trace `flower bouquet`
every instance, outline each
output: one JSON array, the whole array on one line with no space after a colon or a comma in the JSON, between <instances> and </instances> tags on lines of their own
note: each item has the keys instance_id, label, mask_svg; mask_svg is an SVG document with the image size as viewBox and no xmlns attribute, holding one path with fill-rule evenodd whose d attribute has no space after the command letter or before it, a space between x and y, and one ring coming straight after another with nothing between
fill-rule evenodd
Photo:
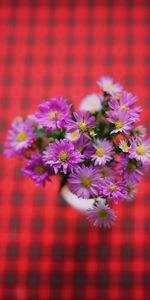
<instances>
[{"instance_id":1,"label":"flower bouquet","mask_svg":"<svg viewBox=\"0 0 150 300\"><path fill-rule=\"evenodd\" d=\"M125 91L119 83L115 83L111 77L104 76L97 82L101 90L99 94L92 94L87 96L80 102L78 111L74 110L72 104L66 99L59 97L45 100L39 105L38 110L34 115L28 116L25 121L20 117L15 119L8 133L8 139L5 145L5 154L9 157L16 155L25 160L25 165L23 168L24 175L31 177L36 183L45 185L46 181L51 181L51 176L55 174L59 174L61 179L61 188L67 185L70 190L70 195L76 195L76 200L86 203L90 200L90 206L87 206L85 213L88 219L94 226L108 228L112 225L116 217L116 213L111 207L112 203L117 204L121 201L130 201L135 197L137 184L140 181L150 162L150 139L146 137L146 129L138 123L140 120L141 106L134 106L137 101L137 97Z\"/></svg>"}]
</instances>

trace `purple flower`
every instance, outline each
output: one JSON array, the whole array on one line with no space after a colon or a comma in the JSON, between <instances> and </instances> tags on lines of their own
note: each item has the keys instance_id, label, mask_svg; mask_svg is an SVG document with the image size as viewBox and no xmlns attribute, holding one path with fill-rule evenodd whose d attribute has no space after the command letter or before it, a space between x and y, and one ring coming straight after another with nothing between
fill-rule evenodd
<instances>
[{"instance_id":1,"label":"purple flower","mask_svg":"<svg viewBox=\"0 0 150 300\"><path fill-rule=\"evenodd\" d=\"M95 150L94 152L94 148L92 143L90 139L86 136L85 135L81 135L79 139L76 141L74 143L75 148L80 151L80 152L83 156L85 158L90 159L92 154L94 154Z\"/></svg>"},{"instance_id":2,"label":"purple flower","mask_svg":"<svg viewBox=\"0 0 150 300\"><path fill-rule=\"evenodd\" d=\"M85 212L87 218L90 222L90 223L96 227L98 227L111 228L109 227L113 224L116 217L116 215L113 209L110 208L108 204L105 204L100 201L99 201L97 205L98 206L93 206L93 208L87 210L86 213Z\"/></svg>"},{"instance_id":3,"label":"purple flower","mask_svg":"<svg viewBox=\"0 0 150 300\"><path fill-rule=\"evenodd\" d=\"M130 116L127 111L123 110L119 110L121 111L109 111L107 112L108 120L109 122L114 124L115 128L115 129L110 132L113 133L124 132L125 134L129 134L130 130L131 130L133 121L130 117Z\"/></svg>"},{"instance_id":4,"label":"purple flower","mask_svg":"<svg viewBox=\"0 0 150 300\"><path fill-rule=\"evenodd\" d=\"M122 175L124 179L128 184L128 182L133 183L135 183L140 181L143 175L143 167L141 167L139 163L139 165L136 165L134 161L127 158L128 157L122 156L120 163L120 175Z\"/></svg>"},{"instance_id":5,"label":"purple flower","mask_svg":"<svg viewBox=\"0 0 150 300\"><path fill-rule=\"evenodd\" d=\"M104 180L113 180L115 176L115 172L114 174L113 169L114 168L105 166L101 166L97 168L98 173L100 174L100 178Z\"/></svg>"},{"instance_id":6,"label":"purple flower","mask_svg":"<svg viewBox=\"0 0 150 300\"><path fill-rule=\"evenodd\" d=\"M114 97L110 99L109 105L112 109L117 110L128 110L128 109L133 107L133 106L137 100L137 96L132 95L131 93L123 92L119 98L119 99L114 98Z\"/></svg>"},{"instance_id":7,"label":"purple flower","mask_svg":"<svg viewBox=\"0 0 150 300\"><path fill-rule=\"evenodd\" d=\"M126 110L130 116L133 120L133 122L137 122L139 120L140 114L142 110L140 106L135 107L133 106L136 101L137 101L137 97L132 95L131 93L123 92L119 100L115 98L111 98L109 105L112 109L116 111L119 110Z\"/></svg>"},{"instance_id":8,"label":"purple flower","mask_svg":"<svg viewBox=\"0 0 150 300\"><path fill-rule=\"evenodd\" d=\"M50 168L47 167L44 163L41 155L37 153L31 155L31 159L28 161L27 166L26 165L23 169L23 173L28 176L32 178L32 179L36 181L37 185L40 185L38 184L43 183L43 185L45 185L45 181L49 179L49 176Z\"/></svg>"},{"instance_id":9,"label":"purple flower","mask_svg":"<svg viewBox=\"0 0 150 300\"><path fill-rule=\"evenodd\" d=\"M92 155L92 160L93 160L95 165L103 165L108 161L112 160L114 152L113 151L113 145L106 139L102 139L104 140L97 139L97 143L98 144L94 145L95 150L95 154Z\"/></svg>"},{"instance_id":10,"label":"purple flower","mask_svg":"<svg viewBox=\"0 0 150 300\"><path fill-rule=\"evenodd\" d=\"M145 138L146 134L146 128L144 126L140 125L138 126L137 126L133 129L133 133L135 137L140 138Z\"/></svg>"},{"instance_id":11,"label":"purple flower","mask_svg":"<svg viewBox=\"0 0 150 300\"><path fill-rule=\"evenodd\" d=\"M80 103L80 107L79 105L81 111L88 111L92 113L94 113L100 111L102 107L101 103L102 101L102 96L97 94L93 94L95 93L91 94L82 99Z\"/></svg>"},{"instance_id":12,"label":"purple flower","mask_svg":"<svg viewBox=\"0 0 150 300\"><path fill-rule=\"evenodd\" d=\"M128 182L125 186L125 190L127 191L127 196L126 201L128 202L132 201L135 197L137 192L137 188L135 184L129 182L129 184Z\"/></svg>"},{"instance_id":13,"label":"purple flower","mask_svg":"<svg viewBox=\"0 0 150 300\"><path fill-rule=\"evenodd\" d=\"M52 143L48 145L48 146L44 153L43 158L46 164L52 167L53 167L55 173L57 174L59 170L63 169L62 170L66 175L67 171L75 169L79 167L78 164L79 163L82 161L82 156L80 152L74 148L74 147L73 143L68 140L64 139L65 140L55 140L55 143L52 144Z\"/></svg>"},{"instance_id":14,"label":"purple flower","mask_svg":"<svg viewBox=\"0 0 150 300\"><path fill-rule=\"evenodd\" d=\"M78 196L79 197L86 199L89 199L98 196L98 193L100 181L99 174L98 174L96 169L92 167L93 166L87 167L84 166L79 169L75 171L76 172L70 174L68 181L72 192Z\"/></svg>"},{"instance_id":15,"label":"purple flower","mask_svg":"<svg viewBox=\"0 0 150 300\"><path fill-rule=\"evenodd\" d=\"M114 82L113 78L109 76L102 76L97 82L101 89L108 94L115 96L115 95L117 96L121 94L123 90L123 87L119 84L121 83L115 82Z\"/></svg>"},{"instance_id":16,"label":"purple flower","mask_svg":"<svg viewBox=\"0 0 150 300\"><path fill-rule=\"evenodd\" d=\"M144 138L143 140L139 139L132 139L131 144L129 151L129 158L133 158L137 160L138 161L142 162L143 164L150 163L150 139Z\"/></svg>"},{"instance_id":17,"label":"purple flower","mask_svg":"<svg viewBox=\"0 0 150 300\"><path fill-rule=\"evenodd\" d=\"M121 142L120 140L119 147L123 152L129 153L128 152L130 148L130 145L129 147L126 140L122 140Z\"/></svg>"},{"instance_id":18,"label":"purple flower","mask_svg":"<svg viewBox=\"0 0 150 300\"><path fill-rule=\"evenodd\" d=\"M75 120L68 120L67 124L67 128L68 132L72 132L76 130L79 130L80 134L84 134L88 132L89 130L97 125L96 121L94 116L90 116L89 112L82 112L78 111L80 112L74 112L74 116Z\"/></svg>"},{"instance_id":19,"label":"purple flower","mask_svg":"<svg viewBox=\"0 0 150 300\"><path fill-rule=\"evenodd\" d=\"M114 200L115 204L117 204L119 200L124 200L127 195L127 191L126 193L125 188L123 182L119 182L114 180L106 180L104 183L103 181L100 187L100 192L102 195L102 196L106 197L110 200Z\"/></svg>"},{"instance_id":20,"label":"purple flower","mask_svg":"<svg viewBox=\"0 0 150 300\"><path fill-rule=\"evenodd\" d=\"M17 118L16 118L12 124L11 128L8 132L7 142L5 144L5 148L4 152L7 157L11 157L15 155L22 155L25 151L25 150L31 146L34 140L37 136L34 132L34 128L29 120L23 121L23 119L19 117Z\"/></svg>"},{"instance_id":21,"label":"purple flower","mask_svg":"<svg viewBox=\"0 0 150 300\"><path fill-rule=\"evenodd\" d=\"M80 137L80 135L79 130L76 130L72 132L67 132L65 136L65 138L73 142L77 141Z\"/></svg>"},{"instance_id":22,"label":"purple flower","mask_svg":"<svg viewBox=\"0 0 150 300\"><path fill-rule=\"evenodd\" d=\"M57 97L59 98L53 98L47 101L44 101L41 105L40 103L39 108L40 112L35 113L36 118L38 123L43 126L47 128L47 130L50 130L55 131L57 128L62 129L66 127L66 122L70 117L70 111L71 105L69 105L67 104L67 100L62 97Z\"/></svg>"}]
</instances>

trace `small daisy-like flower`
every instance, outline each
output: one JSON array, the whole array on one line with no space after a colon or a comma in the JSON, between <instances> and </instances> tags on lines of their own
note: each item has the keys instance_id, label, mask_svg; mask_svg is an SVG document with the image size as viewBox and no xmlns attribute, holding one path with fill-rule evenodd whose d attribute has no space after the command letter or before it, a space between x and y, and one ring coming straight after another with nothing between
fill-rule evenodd
<instances>
[{"instance_id":1,"label":"small daisy-like flower","mask_svg":"<svg viewBox=\"0 0 150 300\"><path fill-rule=\"evenodd\" d=\"M127 111L130 116L133 120L133 122L137 122L139 120L140 116L140 114L142 110L140 106L136 106L136 107L133 106L136 101L137 101L137 97L132 95L131 93L123 92L119 100L113 97L109 102L109 106L114 110L116 111L120 110Z\"/></svg>"},{"instance_id":2,"label":"small daisy-like flower","mask_svg":"<svg viewBox=\"0 0 150 300\"><path fill-rule=\"evenodd\" d=\"M98 206L93 206L93 208L87 210L86 213L85 212L87 218L93 226L98 227L110 228L111 226L114 222L116 218L116 215L114 210L110 208L108 204L105 204L100 201L99 201L97 205Z\"/></svg>"},{"instance_id":3,"label":"small daisy-like flower","mask_svg":"<svg viewBox=\"0 0 150 300\"><path fill-rule=\"evenodd\" d=\"M103 165L108 161L112 160L114 152L113 150L113 146L112 143L111 143L106 139L102 139L104 140L97 139L97 143L95 146L94 144L95 152L92 156L91 158L94 162L95 165Z\"/></svg>"},{"instance_id":4,"label":"small daisy-like flower","mask_svg":"<svg viewBox=\"0 0 150 300\"><path fill-rule=\"evenodd\" d=\"M138 138L145 138L146 134L146 128L144 126L140 125L136 127L135 127L133 131L134 136Z\"/></svg>"},{"instance_id":5,"label":"small daisy-like flower","mask_svg":"<svg viewBox=\"0 0 150 300\"><path fill-rule=\"evenodd\" d=\"M125 91L121 94L119 101L120 105L120 109L124 109L133 108L133 106L137 101L138 100L137 96L136 96L131 93L129 93Z\"/></svg>"},{"instance_id":6,"label":"small daisy-like flower","mask_svg":"<svg viewBox=\"0 0 150 300\"><path fill-rule=\"evenodd\" d=\"M115 82L114 82L113 78L108 76L102 76L97 82L101 89L108 94L116 96L120 95L122 93L123 89L122 85L119 84L121 83Z\"/></svg>"},{"instance_id":7,"label":"small daisy-like flower","mask_svg":"<svg viewBox=\"0 0 150 300\"><path fill-rule=\"evenodd\" d=\"M8 140L5 144L5 148L4 152L7 157L11 157L15 155L22 155L25 151L28 148L32 145L34 141L37 136L34 132L34 127L32 126L32 122L30 122L30 120L23 121L23 119L19 117L17 118L16 118L12 124L11 128L8 132L8 136L7 140Z\"/></svg>"},{"instance_id":8,"label":"small daisy-like flower","mask_svg":"<svg viewBox=\"0 0 150 300\"><path fill-rule=\"evenodd\" d=\"M72 142L68 140L64 139L65 140L55 140L55 143L49 144L43 155L43 161L44 159L46 165L53 167L55 174L57 174L59 170L62 170L66 175L67 171L75 169L79 167L78 164L79 163L82 161L82 156L80 152L74 148L74 146Z\"/></svg>"},{"instance_id":9,"label":"small daisy-like flower","mask_svg":"<svg viewBox=\"0 0 150 300\"><path fill-rule=\"evenodd\" d=\"M94 113L100 111L102 107L101 103L102 101L102 96L97 94L92 94L90 95L89 95L82 99L80 103L79 107L81 111L88 111L92 113Z\"/></svg>"},{"instance_id":10,"label":"small daisy-like flower","mask_svg":"<svg viewBox=\"0 0 150 300\"><path fill-rule=\"evenodd\" d=\"M75 131L68 133L70 132L67 132L65 137L67 137L65 138L71 141L77 141L79 139L80 135L79 130L75 130Z\"/></svg>"},{"instance_id":11,"label":"small daisy-like flower","mask_svg":"<svg viewBox=\"0 0 150 300\"><path fill-rule=\"evenodd\" d=\"M47 130L51 130L53 131L57 129L57 128L62 129L64 129L66 126L66 122L69 117L70 119L70 111L71 105L68 105L67 100L62 97L57 97L59 98L53 98L40 104L39 107L40 112L35 113L36 119L39 124L45 127L46 127Z\"/></svg>"},{"instance_id":12,"label":"small daisy-like flower","mask_svg":"<svg viewBox=\"0 0 150 300\"><path fill-rule=\"evenodd\" d=\"M127 193L127 196L126 201L128 202L132 201L135 197L137 192L137 188L135 184L128 182L130 183L125 184L125 189Z\"/></svg>"},{"instance_id":13,"label":"small daisy-like flower","mask_svg":"<svg viewBox=\"0 0 150 300\"><path fill-rule=\"evenodd\" d=\"M74 132L75 130L79 130L80 134L86 134L89 130L97 125L96 121L94 116L90 116L89 112L74 112L74 116L75 120L68 120L67 125L67 131L70 132Z\"/></svg>"},{"instance_id":14,"label":"small daisy-like flower","mask_svg":"<svg viewBox=\"0 0 150 300\"><path fill-rule=\"evenodd\" d=\"M41 155L37 153L32 155L31 154L31 159L28 161L27 166L26 165L23 169L23 173L28 176L32 178L32 179L36 181L37 185L40 185L38 184L43 183L45 186L45 181L49 179L49 174L50 170L43 162L42 155Z\"/></svg>"},{"instance_id":15,"label":"small daisy-like flower","mask_svg":"<svg viewBox=\"0 0 150 300\"><path fill-rule=\"evenodd\" d=\"M131 130L133 121L130 117L130 116L127 111L123 110L119 110L121 111L108 111L107 114L108 118L107 120L111 123L113 123L115 128L110 132L113 133L124 132L125 134L129 134L130 130Z\"/></svg>"},{"instance_id":16,"label":"small daisy-like flower","mask_svg":"<svg viewBox=\"0 0 150 300\"><path fill-rule=\"evenodd\" d=\"M139 165L138 167L135 163L134 160L131 160L126 157L122 156L120 163L120 173L126 182L135 183L139 182L141 179L143 175L143 168Z\"/></svg>"},{"instance_id":17,"label":"small daisy-like flower","mask_svg":"<svg viewBox=\"0 0 150 300\"><path fill-rule=\"evenodd\" d=\"M86 136L85 135L81 135L79 139L78 140L74 142L75 149L79 150L81 154L82 154L84 158L90 159L92 154L94 154L95 151L94 150L93 144L90 139Z\"/></svg>"},{"instance_id":18,"label":"small daisy-like flower","mask_svg":"<svg viewBox=\"0 0 150 300\"><path fill-rule=\"evenodd\" d=\"M115 175L112 168L105 166L100 166L99 168L98 166L98 170L97 168L99 175L100 173L100 178L104 180L110 180L114 179Z\"/></svg>"},{"instance_id":19,"label":"small daisy-like flower","mask_svg":"<svg viewBox=\"0 0 150 300\"><path fill-rule=\"evenodd\" d=\"M137 160L138 161L143 162L141 163L145 164L150 162L150 139L144 138L143 140L139 139L132 139L131 144L129 151L129 158L133 158Z\"/></svg>"},{"instance_id":20,"label":"small daisy-like flower","mask_svg":"<svg viewBox=\"0 0 150 300\"><path fill-rule=\"evenodd\" d=\"M106 197L115 202L115 204L117 204L119 200L124 200L127 194L125 190L124 185L122 182L118 182L114 180L106 180L106 181L102 183L100 187L100 191L104 197Z\"/></svg>"},{"instance_id":21,"label":"small daisy-like flower","mask_svg":"<svg viewBox=\"0 0 150 300\"><path fill-rule=\"evenodd\" d=\"M99 174L98 174L96 169L92 167L93 166L87 167L84 166L80 168L73 173L70 174L68 181L72 192L75 194L80 198L80 197L86 199L94 198L94 197L98 196L98 193L100 181Z\"/></svg>"},{"instance_id":22,"label":"small daisy-like flower","mask_svg":"<svg viewBox=\"0 0 150 300\"><path fill-rule=\"evenodd\" d=\"M130 145L129 147L126 140L122 140L121 142L120 140L119 147L123 152L129 153L128 152L130 148Z\"/></svg>"},{"instance_id":23,"label":"small daisy-like flower","mask_svg":"<svg viewBox=\"0 0 150 300\"><path fill-rule=\"evenodd\" d=\"M137 101L137 96L132 95L131 93L123 92L119 98L120 99L117 99L113 97L111 99L109 103L109 105L112 109L117 110L128 110L129 108L133 108L133 106Z\"/></svg>"}]
</instances>

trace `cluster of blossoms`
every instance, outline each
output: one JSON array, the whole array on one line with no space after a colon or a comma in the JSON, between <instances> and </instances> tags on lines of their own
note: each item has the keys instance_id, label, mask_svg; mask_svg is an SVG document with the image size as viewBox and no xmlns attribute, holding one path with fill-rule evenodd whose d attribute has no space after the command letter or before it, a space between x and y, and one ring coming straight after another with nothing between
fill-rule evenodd
<instances>
[{"instance_id":1,"label":"cluster of blossoms","mask_svg":"<svg viewBox=\"0 0 150 300\"><path fill-rule=\"evenodd\" d=\"M81 102L78 111L74 111L72 106L67 99L60 97L54 98L44 101L40 104L36 113L25 120L19 117L13 123L8 135L8 139L5 146L5 154L9 157L16 155L25 158L25 165L23 169L24 174L35 180L38 185L52 179L50 179L52 175L60 173L61 181L61 186L67 183L72 192L79 198L89 199L93 199L93 207L87 210L85 214L89 220L94 226L108 228L112 225L116 217L115 211L110 207L112 203L117 204L121 201L130 201L135 197L137 184L140 181L150 162L150 140L146 135L146 130L143 126L139 124L140 119L141 107L136 105L137 97L125 91L119 83L115 83L113 79L107 76L104 76L97 82L101 90L100 94L92 94L84 98Z\"/></svg>"}]
</instances>

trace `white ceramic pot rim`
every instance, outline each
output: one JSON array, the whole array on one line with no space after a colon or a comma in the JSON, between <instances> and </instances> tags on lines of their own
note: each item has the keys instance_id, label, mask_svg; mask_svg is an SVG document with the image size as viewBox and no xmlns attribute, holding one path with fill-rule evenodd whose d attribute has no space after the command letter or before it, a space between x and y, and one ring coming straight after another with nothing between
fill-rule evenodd
<instances>
[{"instance_id":1,"label":"white ceramic pot rim","mask_svg":"<svg viewBox=\"0 0 150 300\"><path fill-rule=\"evenodd\" d=\"M93 199L87 199L79 198L74 194L71 192L67 185L65 186L61 189L61 194L64 200L69 204L75 208L80 211L84 211L83 212L92 207L93 203Z\"/></svg>"},{"instance_id":2,"label":"white ceramic pot rim","mask_svg":"<svg viewBox=\"0 0 150 300\"><path fill-rule=\"evenodd\" d=\"M95 199L87 199L79 198L74 194L71 192L67 185L65 185L61 190L61 195L65 201L76 209L82 212L86 211L87 209L92 208L94 200ZM101 202L102 200L104 203L104 199L101 198ZM100 198L98 199L100 200Z\"/></svg>"}]
</instances>

